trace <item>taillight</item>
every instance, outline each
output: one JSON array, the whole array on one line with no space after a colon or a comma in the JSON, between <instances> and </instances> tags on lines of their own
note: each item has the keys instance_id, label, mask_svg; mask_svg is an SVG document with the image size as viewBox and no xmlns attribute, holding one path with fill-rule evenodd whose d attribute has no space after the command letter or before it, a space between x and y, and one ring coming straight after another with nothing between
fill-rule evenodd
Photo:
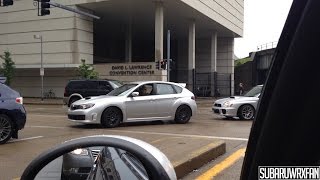
<instances>
[{"instance_id":1,"label":"taillight","mask_svg":"<svg viewBox=\"0 0 320 180\"><path fill-rule=\"evenodd\" d=\"M64 97L67 97L67 92L65 87L64 93Z\"/></svg>"},{"instance_id":2,"label":"taillight","mask_svg":"<svg viewBox=\"0 0 320 180\"><path fill-rule=\"evenodd\" d=\"M195 96L191 96L191 99L195 100Z\"/></svg>"},{"instance_id":3,"label":"taillight","mask_svg":"<svg viewBox=\"0 0 320 180\"><path fill-rule=\"evenodd\" d=\"M23 104L23 97L20 97L16 98L16 103L21 104Z\"/></svg>"}]
</instances>

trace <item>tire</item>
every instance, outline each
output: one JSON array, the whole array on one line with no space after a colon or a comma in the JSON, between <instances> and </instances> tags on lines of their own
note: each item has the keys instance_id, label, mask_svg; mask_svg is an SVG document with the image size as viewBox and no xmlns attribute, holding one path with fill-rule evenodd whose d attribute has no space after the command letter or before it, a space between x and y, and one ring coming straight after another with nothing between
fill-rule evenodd
<instances>
[{"instance_id":1,"label":"tire","mask_svg":"<svg viewBox=\"0 0 320 180\"><path fill-rule=\"evenodd\" d=\"M73 97L69 100L68 107L70 107L72 103L80 99L79 97Z\"/></svg>"},{"instance_id":2,"label":"tire","mask_svg":"<svg viewBox=\"0 0 320 180\"><path fill-rule=\"evenodd\" d=\"M121 110L115 107L108 107L110 108L106 108L103 113L101 119L101 123L102 127L111 128L117 127L120 123L122 120L123 116Z\"/></svg>"},{"instance_id":3,"label":"tire","mask_svg":"<svg viewBox=\"0 0 320 180\"><path fill-rule=\"evenodd\" d=\"M238 111L239 117L240 119L247 120L251 120L253 119L255 114L255 110L253 106L246 104L248 105L244 105L239 108L239 113Z\"/></svg>"},{"instance_id":4,"label":"tire","mask_svg":"<svg viewBox=\"0 0 320 180\"><path fill-rule=\"evenodd\" d=\"M188 122L189 122L190 118L191 118L192 114L190 107L186 105L181 105L181 107L180 105L176 111L175 117L174 121L179 124L184 124Z\"/></svg>"},{"instance_id":5,"label":"tire","mask_svg":"<svg viewBox=\"0 0 320 180\"><path fill-rule=\"evenodd\" d=\"M0 144L3 144L7 142L12 136L14 130L13 126L14 127L12 122L10 118L7 116L3 114L0 114Z\"/></svg>"}]
</instances>

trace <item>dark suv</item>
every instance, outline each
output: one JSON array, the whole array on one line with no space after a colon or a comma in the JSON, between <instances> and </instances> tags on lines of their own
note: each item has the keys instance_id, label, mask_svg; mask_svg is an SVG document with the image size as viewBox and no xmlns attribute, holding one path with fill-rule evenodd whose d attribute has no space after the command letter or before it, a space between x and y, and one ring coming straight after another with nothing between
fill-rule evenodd
<instances>
[{"instance_id":1,"label":"dark suv","mask_svg":"<svg viewBox=\"0 0 320 180\"><path fill-rule=\"evenodd\" d=\"M18 130L20 130L25 127L26 119L26 113L25 109L23 105L23 99L18 92L17 92L4 84L0 83L0 144L4 144L5 143L11 138L18 138Z\"/></svg>"},{"instance_id":2,"label":"dark suv","mask_svg":"<svg viewBox=\"0 0 320 180\"><path fill-rule=\"evenodd\" d=\"M66 86L65 88L64 97L64 103L68 105L69 106L74 102L78 100L86 97L93 96L105 95L107 94L114 89L117 88L122 85L122 82L115 80L70 80Z\"/></svg>"}]
</instances>

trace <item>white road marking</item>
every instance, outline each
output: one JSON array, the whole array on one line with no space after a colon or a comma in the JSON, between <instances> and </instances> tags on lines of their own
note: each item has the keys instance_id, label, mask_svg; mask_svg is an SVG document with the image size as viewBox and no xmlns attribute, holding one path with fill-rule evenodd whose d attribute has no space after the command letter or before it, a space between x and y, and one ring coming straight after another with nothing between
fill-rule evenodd
<instances>
[{"instance_id":1,"label":"white road marking","mask_svg":"<svg viewBox=\"0 0 320 180\"><path fill-rule=\"evenodd\" d=\"M19 139L8 141L11 142L18 142L23 141L36 139L44 137L42 136L34 136L36 137L31 137L27 138Z\"/></svg>"},{"instance_id":2,"label":"white road marking","mask_svg":"<svg viewBox=\"0 0 320 180\"><path fill-rule=\"evenodd\" d=\"M245 138L229 137L211 136L195 135L185 134L165 133L149 132L136 131L120 130L109 130L109 129L106 131L115 132L123 132L127 133L144 134L149 134L158 135L171 136L184 137L199 138L216 139L228 140L243 141L249 141L247 140L249 139ZM37 128L45 128L60 129L64 129L69 127L63 127L45 126L28 126L26 127Z\"/></svg>"},{"instance_id":3,"label":"white road marking","mask_svg":"<svg viewBox=\"0 0 320 180\"><path fill-rule=\"evenodd\" d=\"M152 134L157 135L174 136L183 137L200 138L216 139L229 140L244 141L248 141L248 139L244 138L231 137L227 137L211 136L195 135L183 134L167 133L148 132L136 131L119 130L109 130L107 131L120 132L134 133L141 134Z\"/></svg>"}]
</instances>

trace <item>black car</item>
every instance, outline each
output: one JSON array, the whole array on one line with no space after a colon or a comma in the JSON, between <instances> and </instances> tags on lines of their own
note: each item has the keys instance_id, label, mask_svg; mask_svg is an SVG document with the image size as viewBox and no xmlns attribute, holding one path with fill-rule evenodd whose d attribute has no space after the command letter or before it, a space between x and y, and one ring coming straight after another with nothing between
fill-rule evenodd
<instances>
[{"instance_id":1,"label":"black car","mask_svg":"<svg viewBox=\"0 0 320 180\"><path fill-rule=\"evenodd\" d=\"M66 86L65 88L64 97L64 103L68 105L69 106L74 102L78 100L86 97L104 95L108 94L111 91L116 88L117 88L122 85L122 82L115 80L70 80Z\"/></svg>"},{"instance_id":2,"label":"black car","mask_svg":"<svg viewBox=\"0 0 320 180\"><path fill-rule=\"evenodd\" d=\"M0 83L0 144L4 144L5 143L11 138L18 138L18 130L20 130L25 127L26 119L26 111L23 105L23 99L18 92L17 92L4 84Z\"/></svg>"}]
</instances>

